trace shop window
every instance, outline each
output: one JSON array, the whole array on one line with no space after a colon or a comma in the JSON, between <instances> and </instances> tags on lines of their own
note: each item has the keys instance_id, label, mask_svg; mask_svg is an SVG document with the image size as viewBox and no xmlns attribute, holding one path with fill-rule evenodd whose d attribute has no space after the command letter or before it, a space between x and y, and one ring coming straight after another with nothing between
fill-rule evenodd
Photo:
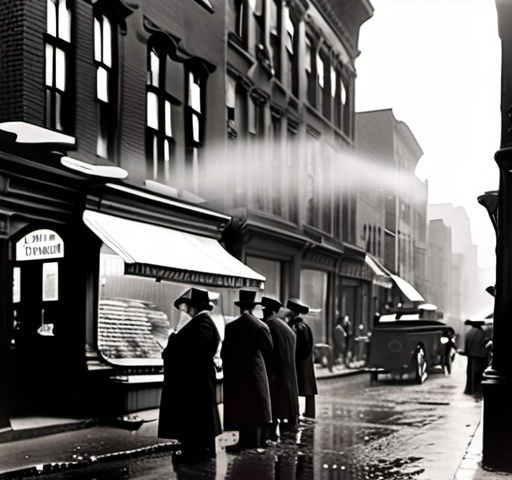
<instances>
[{"instance_id":1,"label":"shop window","mask_svg":"<svg viewBox=\"0 0 512 480\"><path fill-rule=\"evenodd\" d=\"M265 296L269 296L279 300L281 299L282 279L282 263L278 261L261 258L259 257L247 256L245 263L257 272L265 276L266 277L265 286Z\"/></svg>"},{"instance_id":2,"label":"shop window","mask_svg":"<svg viewBox=\"0 0 512 480\"><path fill-rule=\"evenodd\" d=\"M171 165L174 160L175 142L173 132L173 113L177 102L169 91L168 70L173 63L164 48L150 45L148 52L146 102L146 153L147 163L153 179L170 180Z\"/></svg>"},{"instance_id":3,"label":"shop window","mask_svg":"<svg viewBox=\"0 0 512 480\"><path fill-rule=\"evenodd\" d=\"M47 17L45 41L45 124L47 128L68 133L72 133L74 125L73 118L73 107L72 46L71 42L72 36L72 17L70 0L47 0Z\"/></svg>"},{"instance_id":4,"label":"shop window","mask_svg":"<svg viewBox=\"0 0 512 480\"><path fill-rule=\"evenodd\" d=\"M309 314L303 316L313 332L314 343L325 343L326 339L327 305L328 274L319 270L307 269L302 269L300 277L300 299L309 306L311 310Z\"/></svg>"},{"instance_id":5,"label":"shop window","mask_svg":"<svg viewBox=\"0 0 512 480\"><path fill-rule=\"evenodd\" d=\"M105 158L112 158L114 154L115 126L116 118L117 74L117 31L116 24L100 9L96 9L94 17L94 62L96 69L97 126L97 136L96 155Z\"/></svg>"},{"instance_id":6,"label":"shop window","mask_svg":"<svg viewBox=\"0 0 512 480\"><path fill-rule=\"evenodd\" d=\"M154 279L124 274L124 262L118 255L104 244L100 252L99 290L98 317L96 335L98 349L101 355L114 364L127 365L162 365L161 353L167 344L168 336L177 326L180 319L180 313L173 305L173 300L183 293L190 285L162 281L156 283ZM236 292L229 289L208 288L212 292L211 299L215 306L212 316L219 329L224 326L224 309L231 314L232 299Z\"/></svg>"}]
</instances>

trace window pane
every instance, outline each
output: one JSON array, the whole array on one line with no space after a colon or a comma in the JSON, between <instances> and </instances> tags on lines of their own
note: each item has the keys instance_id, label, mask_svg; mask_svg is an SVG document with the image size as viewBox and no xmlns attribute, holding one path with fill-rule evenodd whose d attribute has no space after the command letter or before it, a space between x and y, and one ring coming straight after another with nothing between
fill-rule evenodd
<instances>
[{"instance_id":1,"label":"window pane","mask_svg":"<svg viewBox=\"0 0 512 480\"><path fill-rule=\"evenodd\" d=\"M170 144L169 140L166 139L164 142L164 160L165 162L169 162L170 160Z\"/></svg>"},{"instance_id":2,"label":"window pane","mask_svg":"<svg viewBox=\"0 0 512 480\"><path fill-rule=\"evenodd\" d=\"M50 44L46 44L46 53L45 58L46 62L45 67L46 85L49 86L53 86L53 48Z\"/></svg>"},{"instance_id":3,"label":"window pane","mask_svg":"<svg viewBox=\"0 0 512 480\"><path fill-rule=\"evenodd\" d=\"M48 33L53 36L56 37L57 33L57 29L56 24L57 20L56 13L56 7L55 3L51 0L47 0L47 33Z\"/></svg>"},{"instance_id":4,"label":"window pane","mask_svg":"<svg viewBox=\"0 0 512 480\"><path fill-rule=\"evenodd\" d=\"M324 64L322 60L318 54L317 56L317 69L318 81L321 88L324 88Z\"/></svg>"},{"instance_id":5,"label":"window pane","mask_svg":"<svg viewBox=\"0 0 512 480\"><path fill-rule=\"evenodd\" d=\"M306 39L305 59L305 63L306 71L307 73L311 73L312 69L311 69L312 49L309 39Z\"/></svg>"},{"instance_id":6,"label":"window pane","mask_svg":"<svg viewBox=\"0 0 512 480\"><path fill-rule=\"evenodd\" d=\"M96 17L94 20L94 59L97 61L101 61L101 53L102 49L101 44L102 44L101 33L101 28L99 20Z\"/></svg>"},{"instance_id":7,"label":"window pane","mask_svg":"<svg viewBox=\"0 0 512 480\"><path fill-rule=\"evenodd\" d=\"M293 45L294 41L295 30L294 25L290 17L289 7L286 7L284 13L285 11L285 26L287 34L286 37L286 47L289 53L293 54L294 49Z\"/></svg>"},{"instance_id":8,"label":"window pane","mask_svg":"<svg viewBox=\"0 0 512 480\"><path fill-rule=\"evenodd\" d=\"M158 98L155 93L151 92L147 92L147 126L158 130Z\"/></svg>"},{"instance_id":9,"label":"window pane","mask_svg":"<svg viewBox=\"0 0 512 480\"><path fill-rule=\"evenodd\" d=\"M194 142L199 142L200 140L200 121L198 116L193 114L192 118L193 138Z\"/></svg>"},{"instance_id":10,"label":"window pane","mask_svg":"<svg viewBox=\"0 0 512 480\"><path fill-rule=\"evenodd\" d=\"M63 130L62 121L61 123L62 111L62 98L60 93L59 92L55 92L55 129L61 131Z\"/></svg>"},{"instance_id":11,"label":"window pane","mask_svg":"<svg viewBox=\"0 0 512 480\"><path fill-rule=\"evenodd\" d=\"M236 90L236 80L230 77L229 76L227 80L226 99L226 106L233 109L235 108Z\"/></svg>"},{"instance_id":12,"label":"window pane","mask_svg":"<svg viewBox=\"0 0 512 480\"><path fill-rule=\"evenodd\" d=\"M171 104L169 101L165 101L165 132L166 136L171 137L172 137L172 123L171 110L172 112Z\"/></svg>"},{"instance_id":13,"label":"window pane","mask_svg":"<svg viewBox=\"0 0 512 480\"><path fill-rule=\"evenodd\" d=\"M56 48L56 86L59 90L64 91L66 90L66 59L65 54L63 50Z\"/></svg>"},{"instance_id":14,"label":"window pane","mask_svg":"<svg viewBox=\"0 0 512 480\"><path fill-rule=\"evenodd\" d=\"M196 111L200 113L201 111L201 92L199 84L199 80L193 73L189 73L189 105Z\"/></svg>"},{"instance_id":15,"label":"window pane","mask_svg":"<svg viewBox=\"0 0 512 480\"><path fill-rule=\"evenodd\" d=\"M102 18L103 22L103 63L111 68L112 65L112 35L111 26L109 21L107 17L103 16Z\"/></svg>"},{"instance_id":16,"label":"window pane","mask_svg":"<svg viewBox=\"0 0 512 480\"><path fill-rule=\"evenodd\" d=\"M343 81L342 81L340 86L341 88L341 101L344 106L346 102L346 91L345 86Z\"/></svg>"},{"instance_id":17,"label":"window pane","mask_svg":"<svg viewBox=\"0 0 512 480\"><path fill-rule=\"evenodd\" d=\"M97 72L97 97L98 99L107 103L109 102L108 89L108 72L102 67L98 67Z\"/></svg>"},{"instance_id":18,"label":"window pane","mask_svg":"<svg viewBox=\"0 0 512 480\"><path fill-rule=\"evenodd\" d=\"M67 8L66 4L68 0L59 0L58 23L59 23L58 28L59 32L58 34L60 38L64 40L69 42L71 37L70 29L71 27L71 12Z\"/></svg>"},{"instance_id":19,"label":"window pane","mask_svg":"<svg viewBox=\"0 0 512 480\"><path fill-rule=\"evenodd\" d=\"M159 80L160 60L157 54L153 49L150 54L150 84L156 87L160 86L159 85Z\"/></svg>"},{"instance_id":20,"label":"window pane","mask_svg":"<svg viewBox=\"0 0 512 480\"><path fill-rule=\"evenodd\" d=\"M331 93L332 97L335 97L337 89L337 74L335 69L331 66Z\"/></svg>"}]
</instances>

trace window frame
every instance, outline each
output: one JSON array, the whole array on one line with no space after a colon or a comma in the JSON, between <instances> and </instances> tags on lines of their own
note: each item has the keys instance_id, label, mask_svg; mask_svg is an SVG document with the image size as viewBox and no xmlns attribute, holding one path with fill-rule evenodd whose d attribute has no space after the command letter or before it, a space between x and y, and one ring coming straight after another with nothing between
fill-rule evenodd
<instances>
[{"instance_id":1,"label":"window frame","mask_svg":"<svg viewBox=\"0 0 512 480\"><path fill-rule=\"evenodd\" d=\"M68 134L73 134L75 127L74 121L75 103L75 86L74 65L75 59L74 30L73 0L46 0L46 31L44 35L44 73L45 107L45 127ZM60 35L61 21L60 5L64 5L68 17L67 28L67 39ZM63 83L59 87L57 51L63 52L61 60L64 64ZM49 17L49 4L53 4L55 9L54 32L50 32ZM51 63L51 73L47 70ZM49 62L49 53L52 57Z\"/></svg>"},{"instance_id":2,"label":"window frame","mask_svg":"<svg viewBox=\"0 0 512 480\"><path fill-rule=\"evenodd\" d=\"M119 49L119 26L111 14L104 8L99 6L94 9L93 20L94 24L93 33L93 63L96 69L96 93L97 115L97 134L96 155L103 158L115 160L117 151L116 138L118 98L118 79L119 59L118 55ZM104 18L108 21L110 32L110 48L106 51L105 36L106 36ZM99 92L100 84L103 80L99 77L104 70L106 77L105 93ZM105 55L107 51L110 56L110 66L106 61ZM99 98L106 93L107 100ZM100 32L100 39L96 37ZM97 57L99 52L101 58Z\"/></svg>"},{"instance_id":3,"label":"window frame","mask_svg":"<svg viewBox=\"0 0 512 480\"><path fill-rule=\"evenodd\" d=\"M176 141L174 132L175 108L181 104L172 93L167 89L168 83L167 75L169 66L172 61L171 52L164 46L154 41L148 43L147 56L146 109L145 133L146 157L147 167L151 169L153 180L169 180L172 168L172 163L176 156ZM149 101L150 95L154 95L156 99L156 128L149 123ZM158 78L155 85L152 76L152 56L154 52L158 62ZM166 112L169 105L169 114ZM157 147L155 152L155 142Z\"/></svg>"}]
</instances>

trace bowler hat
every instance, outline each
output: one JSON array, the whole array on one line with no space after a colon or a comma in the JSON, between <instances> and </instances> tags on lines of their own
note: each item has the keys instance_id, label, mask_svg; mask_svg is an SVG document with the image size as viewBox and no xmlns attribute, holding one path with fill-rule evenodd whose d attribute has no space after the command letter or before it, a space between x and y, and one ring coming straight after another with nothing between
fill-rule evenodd
<instances>
[{"instance_id":1,"label":"bowler hat","mask_svg":"<svg viewBox=\"0 0 512 480\"><path fill-rule=\"evenodd\" d=\"M241 307L252 308L259 303L256 300L256 296L257 292L256 291L248 290L241 289L239 292L239 300L234 302L235 305Z\"/></svg>"},{"instance_id":2,"label":"bowler hat","mask_svg":"<svg viewBox=\"0 0 512 480\"><path fill-rule=\"evenodd\" d=\"M263 308L267 308L271 311L276 312L278 312L282 306L281 302L275 299L269 297L263 296L260 303Z\"/></svg>"},{"instance_id":3,"label":"bowler hat","mask_svg":"<svg viewBox=\"0 0 512 480\"><path fill-rule=\"evenodd\" d=\"M194 288L190 288L174 301L174 305L178 310L180 304L184 303L191 306L198 308L201 310L212 310L213 306L210 302L208 291L202 289Z\"/></svg>"},{"instance_id":4,"label":"bowler hat","mask_svg":"<svg viewBox=\"0 0 512 480\"><path fill-rule=\"evenodd\" d=\"M287 300L286 307L296 313L303 314L307 314L309 311L309 307L301 302L299 299L294 298Z\"/></svg>"}]
</instances>

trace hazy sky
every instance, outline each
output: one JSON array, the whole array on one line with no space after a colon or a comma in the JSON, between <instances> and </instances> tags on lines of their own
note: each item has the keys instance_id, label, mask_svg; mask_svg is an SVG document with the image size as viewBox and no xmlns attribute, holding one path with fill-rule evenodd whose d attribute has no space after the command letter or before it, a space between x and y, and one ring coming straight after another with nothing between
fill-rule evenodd
<instances>
[{"instance_id":1,"label":"hazy sky","mask_svg":"<svg viewBox=\"0 0 512 480\"><path fill-rule=\"evenodd\" d=\"M498 170L493 158L500 141L500 104L501 49L497 29L496 9L494 0L370 0L375 9L374 14L361 28L359 47L361 53L356 62L357 76L356 87L356 111L362 111L392 108L396 118L408 125L424 152L417 168L417 175L429 182L429 203L451 203L465 208L471 220L473 243L479 246L479 263L483 268L494 265L495 235L485 209L477 203L477 196L489 190L498 190Z\"/></svg>"}]
</instances>

